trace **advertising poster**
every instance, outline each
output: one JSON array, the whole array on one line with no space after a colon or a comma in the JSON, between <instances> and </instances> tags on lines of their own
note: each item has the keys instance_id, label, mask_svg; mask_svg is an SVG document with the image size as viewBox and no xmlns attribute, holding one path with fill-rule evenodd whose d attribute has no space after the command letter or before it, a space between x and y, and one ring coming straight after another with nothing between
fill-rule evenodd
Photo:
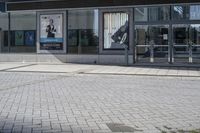
<instances>
[{"instance_id":1,"label":"advertising poster","mask_svg":"<svg viewBox=\"0 0 200 133\"><path fill-rule=\"evenodd\" d=\"M34 46L35 44L35 32L33 31L26 31L25 34L25 45L30 46Z\"/></svg>"},{"instance_id":2,"label":"advertising poster","mask_svg":"<svg viewBox=\"0 0 200 133\"><path fill-rule=\"evenodd\" d=\"M63 50L63 18L63 14L50 14L46 15L40 15L40 50Z\"/></svg>"},{"instance_id":3,"label":"advertising poster","mask_svg":"<svg viewBox=\"0 0 200 133\"><path fill-rule=\"evenodd\" d=\"M15 46L25 45L24 44L24 32L22 31L15 31Z\"/></svg>"},{"instance_id":4,"label":"advertising poster","mask_svg":"<svg viewBox=\"0 0 200 133\"><path fill-rule=\"evenodd\" d=\"M124 46L122 45L129 45L129 25L128 14L126 13L104 13L104 49L123 49Z\"/></svg>"}]
</instances>

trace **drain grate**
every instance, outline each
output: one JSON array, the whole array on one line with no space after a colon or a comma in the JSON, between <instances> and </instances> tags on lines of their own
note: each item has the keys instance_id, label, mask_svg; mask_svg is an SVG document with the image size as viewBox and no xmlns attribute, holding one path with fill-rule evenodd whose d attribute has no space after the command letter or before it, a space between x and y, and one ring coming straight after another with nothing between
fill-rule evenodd
<instances>
[{"instance_id":1,"label":"drain grate","mask_svg":"<svg viewBox=\"0 0 200 133\"><path fill-rule=\"evenodd\" d=\"M108 123L106 124L112 132L132 132L141 131L143 130L139 130L129 126L123 125L125 124L115 123Z\"/></svg>"}]
</instances>

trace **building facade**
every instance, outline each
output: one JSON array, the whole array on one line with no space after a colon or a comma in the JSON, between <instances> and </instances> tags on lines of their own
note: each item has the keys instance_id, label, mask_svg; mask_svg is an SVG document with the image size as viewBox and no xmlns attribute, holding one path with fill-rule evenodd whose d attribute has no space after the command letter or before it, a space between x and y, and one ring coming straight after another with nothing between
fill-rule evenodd
<instances>
[{"instance_id":1,"label":"building facade","mask_svg":"<svg viewBox=\"0 0 200 133\"><path fill-rule=\"evenodd\" d=\"M149 0L76 0L71 1L65 0L55 0L51 1L31 0L26 1L12 0L4 1L6 11L0 13L0 61L12 61L35 62L68 62L89 63L112 64L123 64L125 60L124 55L125 51L123 47L128 46L129 60L129 64L184 64L200 65L200 2L197 0L169 0L167 1Z\"/></svg>"}]
</instances>

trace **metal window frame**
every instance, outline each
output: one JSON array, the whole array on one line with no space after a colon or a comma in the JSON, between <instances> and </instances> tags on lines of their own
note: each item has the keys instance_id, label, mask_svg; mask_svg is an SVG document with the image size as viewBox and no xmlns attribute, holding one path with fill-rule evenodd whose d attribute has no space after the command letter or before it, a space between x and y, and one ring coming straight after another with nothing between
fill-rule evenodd
<instances>
[{"instance_id":1,"label":"metal window frame","mask_svg":"<svg viewBox=\"0 0 200 133\"><path fill-rule=\"evenodd\" d=\"M116 54L120 54L118 55L124 54L124 50L123 48L119 49L112 49L114 48L109 49L105 49L104 46L104 13L116 13L123 12L128 13L129 25L129 54L133 54L133 33L132 29L133 25L132 26L133 22L133 8L114 8L110 9L99 9L99 54L114 54L112 55Z\"/></svg>"}]
</instances>

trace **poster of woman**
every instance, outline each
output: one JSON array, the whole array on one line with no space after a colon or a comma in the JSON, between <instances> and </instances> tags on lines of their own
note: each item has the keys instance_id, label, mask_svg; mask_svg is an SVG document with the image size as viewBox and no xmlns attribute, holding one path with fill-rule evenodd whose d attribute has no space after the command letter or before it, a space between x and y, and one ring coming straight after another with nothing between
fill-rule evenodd
<instances>
[{"instance_id":1,"label":"poster of woman","mask_svg":"<svg viewBox=\"0 0 200 133\"><path fill-rule=\"evenodd\" d=\"M43 50L63 50L63 14L49 14L45 15L40 15L40 49Z\"/></svg>"}]
</instances>

